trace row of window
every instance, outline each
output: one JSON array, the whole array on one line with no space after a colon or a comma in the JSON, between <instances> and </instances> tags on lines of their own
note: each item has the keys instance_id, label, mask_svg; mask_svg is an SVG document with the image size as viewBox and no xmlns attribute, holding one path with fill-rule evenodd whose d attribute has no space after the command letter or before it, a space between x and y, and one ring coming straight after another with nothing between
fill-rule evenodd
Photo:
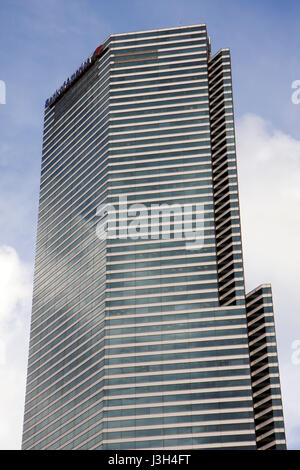
<instances>
[{"instance_id":1,"label":"row of window","mask_svg":"<svg viewBox=\"0 0 300 470\"><path fill-rule=\"evenodd\" d=\"M108 355L108 363L114 362L113 355L126 354L133 348L116 348L102 349L105 345L105 341L103 341L82 354L79 359L76 355L72 362L68 362L57 373L57 367L56 365L45 373L37 380L31 382L27 394L27 404L31 407L37 404L41 405L46 400L44 405L52 401L56 397L62 397L66 391L69 392L75 385L79 385L80 389L95 383L95 373L97 376L97 386L99 390L105 385L107 394L112 395L147 393L166 390L179 390L187 388L199 388L199 382L168 385L147 386L145 387L115 388L107 389L108 384L107 380L101 384L99 381L100 377L104 376L103 363L99 363L103 357ZM236 349L226 349L218 351L202 351L176 352L168 354L163 352L173 349L168 345L162 345L161 350L159 346L152 345L148 347L144 346L135 347L137 353L158 351L158 354L151 356L118 357L118 363L126 364L150 361L155 359L161 362L170 358L174 359L187 358L189 354L191 358L201 358L201 367L227 366L233 362L230 361L248 360L246 336L244 342L244 348ZM197 347L192 344L182 344L182 349ZM213 356L213 360L203 360ZM236 355L241 357L238 359L234 359ZM147 376L142 382L148 381ZM219 360L214 358L220 356Z\"/></svg>"},{"instance_id":2,"label":"row of window","mask_svg":"<svg viewBox=\"0 0 300 470\"><path fill-rule=\"evenodd\" d=\"M195 76L199 79L207 79L207 68L203 63L199 62L200 63L193 63L187 67L180 64L180 67L173 71L170 66L168 70L164 71L160 69L153 69L152 72L144 73L139 72L138 74L131 73L119 75L116 74L116 71L110 75L110 84L117 87L125 85L125 86L140 85L145 85L154 83L154 81L161 83L165 83L167 81L172 80L172 78L182 78L187 77L189 80L191 76Z\"/></svg>"},{"instance_id":3,"label":"row of window","mask_svg":"<svg viewBox=\"0 0 300 470\"><path fill-rule=\"evenodd\" d=\"M242 407L243 398L251 397L251 389L241 390L225 390L213 392L200 392L199 387L200 383L189 383L141 387L135 387L127 389L106 389L105 392L101 391L101 383L94 385L93 384L96 379L92 378L83 385L82 383L77 389L77 394L81 390L85 390L84 394L77 395L73 389L71 396L76 397L71 402L67 403L68 396L70 395L70 388L65 388L66 395L64 396L60 393L61 398L57 401L53 401L57 394L56 392L52 397L45 400L35 400L36 406L30 412L26 413L26 420L31 416L38 412L39 416L37 417L38 421L47 414L43 410L47 410L49 415L54 411L53 417L61 415L68 410L72 410L76 404L83 405L85 396L96 397L92 394L98 391L98 399L105 398L106 406L118 406L135 401L136 405L144 403L150 404L153 403L159 403L171 401L194 400L211 400L215 397L218 401L217 407L215 402L208 404L203 404L203 409L212 409L221 408L222 400L230 401L230 398L239 398L238 403L232 404L232 407ZM230 363L242 363L247 364L246 359L232 359ZM169 395L163 394L169 391L178 392L182 391L189 392L183 394L177 393ZM136 395L136 396L124 398L121 395ZM146 392L147 396L143 397L138 395ZM60 407L60 414L56 414ZM159 393L155 397L155 391ZM89 389L86 388L90 383ZM196 393L192 392L196 389Z\"/></svg>"},{"instance_id":4,"label":"row of window","mask_svg":"<svg viewBox=\"0 0 300 470\"><path fill-rule=\"evenodd\" d=\"M99 76L101 77L95 77L95 83L91 88L86 91L81 99L77 104L76 107L64 115L64 119L59 122L55 121L52 123L51 130L51 135L47 136L44 136L43 147L43 164L46 157L51 151L54 143L57 144L70 128L75 125L79 127L82 123L86 121L87 117L93 115L94 111L101 111L103 102L105 102L108 96L109 86L108 77ZM101 80L101 87L96 85L99 85L99 80Z\"/></svg>"},{"instance_id":5,"label":"row of window","mask_svg":"<svg viewBox=\"0 0 300 470\"><path fill-rule=\"evenodd\" d=\"M194 50L203 50L207 49L207 41L204 39L202 40L198 38L190 41L185 39L184 42L178 43L177 41L169 43L161 42L159 45L155 44L147 46L140 46L136 47L132 46L125 48L118 48L117 44L111 44L110 51L112 52L112 56L118 59L138 58L138 57L150 54L156 54L162 53L164 54L180 52L178 53L190 52Z\"/></svg>"},{"instance_id":6,"label":"row of window","mask_svg":"<svg viewBox=\"0 0 300 470\"><path fill-rule=\"evenodd\" d=\"M88 261L90 258L95 259L95 264L101 266L102 264L102 260L105 260L105 251L106 247L93 237L91 237L90 242L79 249L73 256L58 260L59 265L57 267L54 261L48 260L43 270L36 268L36 274L34 286L33 305L35 305L36 301L35 297L39 291L43 289L43 283L53 283L54 287L57 286L57 271L65 278L61 279L63 283L72 272L76 275L81 266L83 270L77 274L81 275L84 271L84 263Z\"/></svg>"},{"instance_id":7,"label":"row of window","mask_svg":"<svg viewBox=\"0 0 300 470\"><path fill-rule=\"evenodd\" d=\"M74 152L84 144L92 143L96 138L98 143L108 135L108 130L103 130L102 127L98 127L97 123L103 122L108 112L108 108L107 103L105 103L101 113L98 118L90 123L90 121L85 122L88 125L77 130L72 129L69 133L70 137L62 139L62 144L57 150L58 144L54 144L54 145L50 152L49 157L47 162L42 169L42 175L41 188L45 186L45 183L49 175L43 175L54 166L57 167L57 163L64 163L66 158L74 154ZM61 156L64 159L61 161Z\"/></svg>"},{"instance_id":8,"label":"row of window","mask_svg":"<svg viewBox=\"0 0 300 470\"><path fill-rule=\"evenodd\" d=\"M201 171L211 169L211 163L205 163L201 164L201 159L208 161L205 157L199 157L200 162L196 165L192 166L185 164L191 163L198 158L186 158L178 165L172 168L160 168L126 172L122 173L117 171L118 167L110 167L106 156L101 157L96 152L90 161L89 159L80 169L80 173L76 173L76 166L74 163L74 176L72 185L67 186L65 181L64 185L65 189L63 191L58 184L54 184L50 194L48 190L47 198L41 193L41 203L40 216L47 212L48 207L49 195L52 195L51 199L52 207L55 207L56 203L63 197L77 195L80 188L82 191L92 186L92 183L96 178L99 183L97 187L101 187L99 179L102 175L107 175L108 170L110 180L109 187L113 187L118 183L113 180L120 179L124 180L133 177L143 176L147 174L149 177L136 182L147 182L151 176L157 175L157 181L161 178L168 178L169 174L171 179L178 178L182 175L182 178L188 178L188 173L196 170ZM211 171L198 175L201 177L211 177ZM151 160L145 167L155 165ZM102 185L106 183L106 179L102 179ZM94 176L91 180L91 172L93 172ZM93 160L96 164L92 169ZM54 191L55 186L59 186L59 188ZM183 168L187 171L182 173ZM112 174L110 168L114 169ZM181 170L180 176L179 174L179 167ZM174 165L174 162L170 161L169 162ZM144 164L139 164L142 168ZM173 172L177 175L172 176ZM168 163L167 159L164 163ZM87 181L90 184L86 185Z\"/></svg>"},{"instance_id":9,"label":"row of window","mask_svg":"<svg viewBox=\"0 0 300 470\"><path fill-rule=\"evenodd\" d=\"M41 365L43 370L58 362L62 358L78 346L80 347L83 343L87 346L96 343L99 339L97 332L102 331L105 326L102 322L103 318L103 313L97 317L97 311L85 316L85 320L89 327L84 324L66 325L67 330L62 335L59 330L51 343L51 338L46 337L46 341L49 340L49 344L43 349L39 349L40 344L37 345L36 352L32 356L29 365L29 372L30 382L41 373L37 370ZM208 320L197 326L187 326L190 328L200 328L202 332L180 332L185 329L183 324L176 324L173 328L169 325L165 324L160 328L155 325L136 329L145 330L141 333L137 333L137 337L131 337L127 340L120 338L114 339L113 336L117 334L118 329L114 330L105 330L104 335L106 339L105 344L111 346L114 344L126 344L130 343L135 344L147 342L146 338L141 335L149 330L148 334L156 332L162 335L158 340L156 335L149 336L149 343L167 341L177 339L207 338L197 343L197 347L206 348L216 346L227 346L231 344L239 344L244 343L245 338L233 339L227 337L231 335L232 329L228 333L228 328L224 332L218 322L215 322L218 331L217 336L224 336L228 339L213 339L217 335L212 335L210 329ZM235 321L231 320L231 324L236 326L233 329L236 337L236 330L238 325L243 325L243 321L240 318ZM146 351L152 351L159 350L159 346L153 345L145 348ZM174 348L173 344L162 346L162 349L166 350ZM186 346L178 344L174 349L179 349ZM76 355L85 350L80 348L76 353ZM91 327L91 331L86 330ZM93 338L91 343L89 338ZM87 335L84 334L88 331ZM229 327L227 325L222 326Z\"/></svg>"},{"instance_id":10,"label":"row of window","mask_svg":"<svg viewBox=\"0 0 300 470\"><path fill-rule=\"evenodd\" d=\"M149 333L149 339L141 333L133 336L115 338L110 335L111 330L103 330L104 326L103 322L94 315L93 319L88 321L90 331L86 325L82 325L78 330L78 325L72 326L66 331L60 332L58 331L52 342L46 343L52 339L47 337L35 346L33 352L30 363L29 389L33 388L41 382L42 378L35 380L46 368L48 372L51 365L55 365L54 369L46 374L46 378L58 369L60 364L60 359L64 359L61 365L65 364L65 359L69 353L68 362L79 357L81 352L83 352L91 346L98 343L103 338L106 340L99 345L99 349L109 346L110 353L114 355L114 350L113 345L124 345L122 354L129 352L132 349L124 346L133 343L135 352L163 351L174 350L189 348L210 348L214 346L213 341L208 339L202 341L192 342L191 339L208 338L217 336L230 336L233 330L235 335L239 325L244 325L241 319L231 320L229 325L233 327L228 332L228 328L223 330L222 327L228 327L228 322L216 321L206 321L196 327L198 331L188 331L180 332L185 327L181 323L172 328L164 325L158 330L156 335L150 333L156 333L149 327L144 329L144 333ZM215 340L219 346L223 345L226 348L222 350L222 354L228 353L226 346L233 344L240 344L245 343L245 339L239 339L237 340ZM220 354L213 351L203 353L203 356L212 356ZM34 363L34 367L31 366L32 361L39 357L44 358ZM217 331L215 334L211 333L211 328L215 326ZM137 346L141 343L148 343L146 346ZM188 343L185 341L180 344L179 340L188 340ZM43 365L39 372L39 364ZM164 341L171 342L163 345ZM157 345L150 343L161 342ZM177 341L177 344L172 343L171 341ZM72 331L77 330L72 335ZM36 350L37 357L34 356ZM115 330L112 334L116 335ZM42 348L44 342L45 348Z\"/></svg>"},{"instance_id":11,"label":"row of window","mask_svg":"<svg viewBox=\"0 0 300 470\"><path fill-rule=\"evenodd\" d=\"M63 160L58 159L54 166L49 173L45 175L45 180L41 188L42 193L44 198L46 193L50 193L51 188L57 184L63 175L63 182L67 181L66 180L66 176L70 176L70 164L74 166L76 171L76 163L77 162L80 164L78 166L82 165L83 160L85 156L90 156L91 152L95 152L92 154L93 158L98 152L98 158L101 157L103 162L105 155L105 153L108 149L108 141L109 143L108 131L106 131L102 134L98 131L96 140L93 138L87 141L87 145L85 148L81 145L79 154L74 153L72 150L68 152Z\"/></svg>"},{"instance_id":12,"label":"row of window","mask_svg":"<svg viewBox=\"0 0 300 470\"><path fill-rule=\"evenodd\" d=\"M86 435L82 435L76 439L76 436L85 429L93 430L94 434L99 434L99 431L103 431L102 439L123 439L136 437L157 436L169 436L182 434L211 433L215 432L218 433L222 430L227 431L239 431L246 430L253 431L254 426L253 419L249 422L228 423L205 425L195 425L196 423L192 421L189 425L174 427L162 427L150 429L143 428L131 430L107 431L110 427L107 422L99 424L99 416L95 416L83 424L78 423L80 427L64 437L59 439L56 444L49 445L53 440L60 437L60 432L58 431L54 433L51 437L38 444L36 448L42 448L45 446L50 449L55 449L58 444L60 446L67 442L75 439L77 447L82 441L83 443L90 434ZM159 420L158 424L162 424L161 420Z\"/></svg>"},{"instance_id":13,"label":"row of window","mask_svg":"<svg viewBox=\"0 0 300 470\"><path fill-rule=\"evenodd\" d=\"M146 138L145 143L149 138L153 139L153 143L157 142L157 138L163 138L168 136L172 137L174 134L179 136L183 136L188 133L198 135L206 134L209 133L210 127L206 124L202 124L198 126L192 125L190 121L188 123L184 122L184 127L177 122L177 126L170 129L160 127L158 130L154 130L136 133L134 132L127 134L123 132L122 134L110 134L110 141L115 145L119 144L120 145L125 143L125 141L129 140L136 145L138 143L143 143L142 138ZM117 141L119 142L112 142Z\"/></svg>"},{"instance_id":14,"label":"row of window","mask_svg":"<svg viewBox=\"0 0 300 470\"><path fill-rule=\"evenodd\" d=\"M62 239L67 239L71 233L72 235L69 239L69 243L75 240L73 247L82 242L83 238L89 237L93 234L96 239L96 226L98 222L96 215L96 209L102 201L102 195L97 197L88 199L83 199L81 206L76 211L76 205L77 199L73 203L74 211L68 214L56 212L60 215L49 216L43 232L47 235L45 238L50 240L51 231L55 228L55 233L59 236L60 230L63 235ZM191 200L190 198L178 200L177 204L181 204L185 207L191 207L190 212L197 208L197 204L203 203L205 207L206 217L208 217L209 212L213 213L211 205L209 203L212 198L212 190L197 188L197 193L207 195L202 197L198 196L196 200ZM172 204L171 200L166 200L166 197L172 196L176 197L181 196L191 196L195 193L195 189L187 190L180 190L181 183L177 183L178 187L171 191L149 194L150 198L160 207L164 204ZM37 250L37 259L41 261L40 253L41 249L44 257L51 252L44 247L50 246L47 242L43 242L41 231L39 235ZM132 192L125 192L129 204L138 201L143 202L147 194L140 193ZM117 204L116 211L119 203L120 190L115 190L118 196L108 195L108 204ZM236 196L234 193L229 207L233 209L237 207ZM185 188L196 184L194 183L185 183ZM75 231L76 225L82 229L76 233ZM52 245L58 247L60 242L56 242ZM60 255L63 256L63 251L60 249ZM62 249L66 245L61 245ZM207 231L206 235L211 234ZM82 234L80 238L77 235ZM128 210L131 210L130 205ZM86 222L86 227L83 226ZM94 188L90 191L93 192Z\"/></svg>"},{"instance_id":15,"label":"row of window","mask_svg":"<svg viewBox=\"0 0 300 470\"><path fill-rule=\"evenodd\" d=\"M148 51L144 51L143 53L127 53L126 55L114 54L111 55L111 66L113 70L122 68L124 67L129 68L136 65L138 70L142 66L150 65L154 67L163 63L177 63L181 61L206 58L207 56L206 46L195 45L194 47L185 48L162 51L152 50L152 52Z\"/></svg>"},{"instance_id":16,"label":"row of window","mask_svg":"<svg viewBox=\"0 0 300 470\"><path fill-rule=\"evenodd\" d=\"M51 353L51 362L47 364L47 368L53 363L57 362L58 358L56 354L63 349L65 354L71 352L66 349L67 345L72 343L74 348L93 335L105 327L105 337L112 337L116 335L138 335L140 339L136 342L145 342L145 337L139 335L143 333L151 334L149 333L157 332L164 335L173 331L172 336L177 331L208 328L214 325L219 329L223 326L244 324L240 317L236 318L230 316L225 324L223 317L216 319L212 322L211 317L207 317L201 321L189 322L186 325L181 322L173 324L165 323L157 325L151 325L128 327L109 329L107 319L104 324L102 322L104 315L103 311L97 309L81 317L75 321L71 319L63 323L61 327L52 332L47 331L35 338L31 343L32 348L34 348L30 358L28 371L30 380L36 376L36 372L32 375L40 365L45 365L45 361L44 352ZM211 338L201 342L201 347L211 346ZM194 333L190 330L190 334L186 332L182 333L184 338L192 338ZM226 345L225 340L214 339L215 343L219 345ZM134 338L129 339L124 339L124 343L135 342ZM195 333L195 337L212 334L208 332L201 334ZM155 337L150 336L148 341L156 341ZM234 340L226 340L230 344L236 344ZM120 319L116 326L124 325ZM88 330L88 335L80 340L82 336ZM48 346L43 350L41 349L44 344ZM73 344L77 337L78 339L77 343ZM37 361L38 357L42 358ZM33 362L36 365L32 366Z\"/></svg>"},{"instance_id":17,"label":"row of window","mask_svg":"<svg viewBox=\"0 0 300 470\"><path fill-rule=\"evenodd\" d=\"M148 72L167 70L171 70L178 69L182 67L189 67L202 66L203 70L207 70L207 55L203 53L204 54L192 55L185 57L172 58L170 59L163 58L160 60L158 59L149 64L140 66L135 62L132 63L127 66L127 64L123 64L111 63L111 75L116 77L122 75L130 76L134 70L137 75L142 73L144 74Z\"/></svg>"},{"instance_id":18,"label":"row of window","mask_svg":"<svg viewBox=\"0 0 300 470\"><path fill-rule=\"evenodd\" d=\"M98 341L99 356L94 354L91 359L81 346L77 354L69 354L72 350L71 346L64 350L68 361L62 361L64 351L56 357L56 361L51 360L48 364L41 367L39 371L34 372L31 376L28 385L28 401L39 393L39 402L44 397L51 396L51 391L58 391L65 383L76 376L76 383L84 382L84 378L91 377L93 383L93 375L95 380L95 372L98 379L106 374L102 363L100 368L99 358L103 357L116 349L111 347L104 353L103 349L109 341L103 341L99 343L99 339L104 337L102 333L95 340L87 343L86 347L91 353L98 349L91 346ZM215 358L219 356L223 359L227 357L243 356L247 355L247 337L233 341L231 339L227 345L226 340L218 341L218 347L225 346L220 351L214 350L203 350L201 358L203 368L203 359L211 357ZM163 375L144 375L129 377L122 377L109 379L105 378L105 387L110 385L133 384L137 387L138 384L153 382L180 380L185 376L177 372L175 375L170 374L165 364ZM134 346L136 353L161 351L162 352L167 352L174 349L176 355L179 350L198 348L202 346L202 341L186 343L180 344L175 348L168 344L157 345L153 344L146 346ZM189 372L187 377L191 380L201 378L201 371L197 372ZM122 354L126 354L130 348L119 348ZM211 385L205 386L198 383L197 387L209 388ZM80 366L86 358L89 360L85 362L85 369ZM208 342L210 347L214 347L213 342ZM135 390L138 394L141 389L139 388ZM115 389L118 395L119 387ZM79 345L75 343L74 348ZM176 337L181 335L177 333Z\"/></svg>"},{"instance_id":19,"label":"row of window","mask_svg":"<svg viewBox=\"0 0 300 470\"><path fill-rule=\"evenodd\" d=\"M191 404L179 407L178 411L174 409L175 416L168 416L164 414L168 413L166 409L175 407L161 407L163 416L153 417L147 417L139 418L138 414L143 414L137 408L137 416L130 419L114 420L110 422L109 417L120 417L124 414L119 410L116 412L106 411L96 412L97 421L105 420L105 427L109 428L120 427L131 427L172 424L181 423L199 423L203 422L208 423L212 421L221 424L222 420L226 425L226 421L237 421L241 422L246 420L253 419L253 413L250 411L237 411L234 413L228 413L196 414L192 414L194 410ZM30 431L26 432L25 437L26 446L31 446L35 439L27 439L31 436L38 432L40 439L45 436L49 437L50 432L55 430L57 425L53 424L42 431L39 431L38 426L34 426ZM92 408L84 415L79 416L72 421L75 430L83 421L88 419L91 415L95 414L95 410ZM59 435L62 435L70 429L71 422L59 429ZM145 413L148 416L155 411L150 407ZM182 415L178 414L182 408L188 414ZM240 382L246 383L249 381L245 380ZM131 415L136 413L131 410ZM75 433L78 433L78 428ZM52 433L52 438L54 437Z\"/></svg>"},{"instance_id":20,"label":"row of window","mask_svg":"<svg viewBox=\"0 0 300 470\"><path fill-rule=\"evenodd\" d=\"M126 309L123 311L118 311L114 314L112 311L108 312L109 316L106 320L107 325L112 326L122 324L126 321L126 324L145 323L172 321L178 321L183 320L187 322L190 320L196 320L199 318L209 318L211 315L217 318L226 315L230 318L234 315L245 315L244 310L235 309L234 311L230 310L230 312L218 309L209 311L198 311L201 307L202 303L192 303L188 305L164 305L153 307L142 307L130 309ZM33 327L32 332L38 332L44 329L49 333L49 324L53 329L59 326L61 321L66 319L67 308L57 309L54 308L45 315L39 317L33 316ZM95 307L99 305L101 299L97 299L93 302L89 303L85 310L82 305L78 305L77 313L74 317L74 323L82 316L88 312L92 315ZM72 323L72 317L69 311L68 317ZM122 315L114 320L113 315ZM179 310L174 315L174 310ZM32 360L29 357L29 362Z\"/></svg>"},{"instance_id":21,"label":"row of window","mask_svg":"<svg viewBox=\"0 0 300 470\"><path fill-rule=\"evenodd\" d=\"M61 417L62 423L82 412L91 405L95 411L103 408L116 407L120 408L129 407L137 409L141 406L146 406L150 411L152 407L162 406L166 407L169 401L173 406L175 401L176 407L180 406L180 402L186 402L193 403L193 408L199 410L207 411L216 410L216 403L198 399L197 393L191 393L164 395L160 394L156 395L121 398L111 398L106 397L104 391L96 390L94 386L91 394L88 388L82 394L75 397L67 403L67 396L64 404L63 402L60 407L55 403L41 410L34 408L25 414L24 430L38 423L41 428L45 425L49 424L54 420ZM252 407L252 400L242 399L238 400L219 400L217 410L237 409L242 409ZM232 370L232 376L246 374L249 378L249 367ZM276 405L276 398L273 405ZM220 373L224 372L221 369ZM216 371L213 371L214 376Z\"/></svg>"},{"instance_id":22,"label":"row of window","mask_svg":"<svg viewBox=\"0 0 300 470\"><path fill-rule=\"evenodd\" d=\"M236 310L227 312L223 310L199 311L201 304L197 303L193 303L189 305L180 305L181 309L176 314L170 312L176 310L176 306L161 306L130 309L127 311L116 312L117 318L114 318L112 312L108 312L110 316L106 318L106 325L110 327L127 324L125 325L147 324L155 322L179 322L186 321L188 326L191 321L196 321L200 319L207 322L210 318L221 319L226 315L230 321L235 314L240 317L246 313ZM78 308L71 316L71 311L66 318L66 308L59 310L54 309L42 317L34 319L34 328L35 336L32 337L32 341L41 330L44 330L37 341L46 336L53 335L54 338L57 333L53 332L57 327L61 326L62 330L70 328L76 330L78 322L81 318L90 318L94 316L95 312L99 312L99 322L101 319L101 314L102 309L100 300L98 295L98 303L97 299L88 305L87 309ZM29 364L33 361L30 357ZM51 323L51 329L47 328ZM170 313L164 313L169 311ZM144 316L138 316L139 314ZM49 314L54 313L54 315Z\"/></svg>"},{"instance_id":23,"label":"row of window","mask_svg":"<svg viewBox=\"0 0 300 470\"><path fill-rule=\"evenodd\" d=\"M167 92L169 96L172 96L174 92L178 93L177 90L184 92L187 91L191 93L193 89L195 93L207 93L208 89L208 80L201 79L200 77L193 77L193 80L189 80L186 76L180 80L175 79L171 80L166 84L160 84L160 86L148 86L146 87L141 84L137 87L127 87L128 89L118 89L116 85L114 85L114 88L110 88L110 98L116 102L123 99L127 100L131 99L135 100L152 99L149 97L164 97L164 93Z\"/></svg>"}]
</instances>

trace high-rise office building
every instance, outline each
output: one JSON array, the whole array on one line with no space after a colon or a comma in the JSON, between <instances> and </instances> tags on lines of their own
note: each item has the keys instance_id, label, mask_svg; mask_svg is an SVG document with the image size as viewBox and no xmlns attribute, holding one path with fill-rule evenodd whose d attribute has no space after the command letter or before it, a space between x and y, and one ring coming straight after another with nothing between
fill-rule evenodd
<instances>
[{"instance_id":1,"label":"high-rise office building","mask_svg":"<svg viewBox=\"0 0 300 470\"><path fill-rule=\"evenodd\" d=\"M23 449L285 449L285 437L271 290L268 284L245 294L237 177L230 52L224 48L212 56L205 24L111 35L46 102L39 215L23 440Z\"/></svg>"}]
</instances>

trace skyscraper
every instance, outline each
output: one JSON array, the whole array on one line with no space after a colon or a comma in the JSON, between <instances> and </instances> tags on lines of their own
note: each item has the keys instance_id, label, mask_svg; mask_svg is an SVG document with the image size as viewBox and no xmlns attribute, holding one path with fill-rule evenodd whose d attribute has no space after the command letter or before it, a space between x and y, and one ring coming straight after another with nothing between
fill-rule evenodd
<instances>
[{"instance_id":1,"label":"skyscraper","mask_svg":"<svg viewBox=\"0 0 300 470\"><path fill-rule=\"evenodd\" d=\"M45 113L41 183L32 316L23 440L23 449L285 449L285 438L271 290L269 285L260 286L249 294L245 294L237 177L230 53L226 48L212 56L205 24L111 35L46 102Z\"/></svg>"}]
</instances>

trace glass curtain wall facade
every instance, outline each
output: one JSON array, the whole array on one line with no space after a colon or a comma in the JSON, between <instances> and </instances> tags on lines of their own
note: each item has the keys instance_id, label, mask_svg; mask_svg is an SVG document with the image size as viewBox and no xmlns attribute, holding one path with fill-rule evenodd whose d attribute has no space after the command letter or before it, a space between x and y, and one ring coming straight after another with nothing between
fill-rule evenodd
<instances>
[{"instance_id":1,"label":"glass curtain wall facade","mask_svg":"<svg viewBox=\"0 0 300 470\"><path fill-rule=\"evenodd\" d=\"M212 57L205 24L183 27L111 35L102 46L101 52L70 86L45 108L45 118L39 215L23 440L23 449L272 449L286 448L273 314L269 286L245 296L237 179L230 54L226 48ZM184 237L178 237L178 219L172 219L168 236L160 236L164 221L160 214L149 234L149 214L153 205L175 205L188 213L193 223L201 211L203 242L199 248L188 245ZM111 236L109 225L104 238L99 237L99 220L108 214L98 209L108 204L116 208L119 236ZM141 237L130 237L127 229L138 211ZM256 323L264 328L262 334L257 334Z\"/></svg>"}]
</instances>

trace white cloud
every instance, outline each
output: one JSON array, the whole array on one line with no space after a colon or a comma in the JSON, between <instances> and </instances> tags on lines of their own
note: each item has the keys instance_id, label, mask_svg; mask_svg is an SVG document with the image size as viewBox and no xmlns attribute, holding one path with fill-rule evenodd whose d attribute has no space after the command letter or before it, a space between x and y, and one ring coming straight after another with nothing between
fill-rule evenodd
<instances>
[{"instance_id":1,"label":"white cloud","mask_svg":"<svg viewBox=\"0 0 300 470\"><path fill-rule=\"evenodd\" d=\"M32 285L30 267L22 262L14 248L7 246L0 246L0 381L1 385L0 390L0 449L20 449L24 406L25 383L28 343L28 330L31 305Z\"/></svg>"},{"instance_id":2,"label":"white cloud","mask_svg":"<svg viewBox=\"0 0 300 470\"><path fill-rule=\"evenodd\" d=\"M295 340L300 340L300 307L298 294L300 274L300 251L299 246L300 222L300 141L273 128L272 124L255 115L245 115L239 121L237 127L237 151L244 254L246 283L249 290L264 282L272 282L281 378L287 434L289 448L300 448L300 365L292 364L292 345Z\"/></svg>"}]
</instances>

